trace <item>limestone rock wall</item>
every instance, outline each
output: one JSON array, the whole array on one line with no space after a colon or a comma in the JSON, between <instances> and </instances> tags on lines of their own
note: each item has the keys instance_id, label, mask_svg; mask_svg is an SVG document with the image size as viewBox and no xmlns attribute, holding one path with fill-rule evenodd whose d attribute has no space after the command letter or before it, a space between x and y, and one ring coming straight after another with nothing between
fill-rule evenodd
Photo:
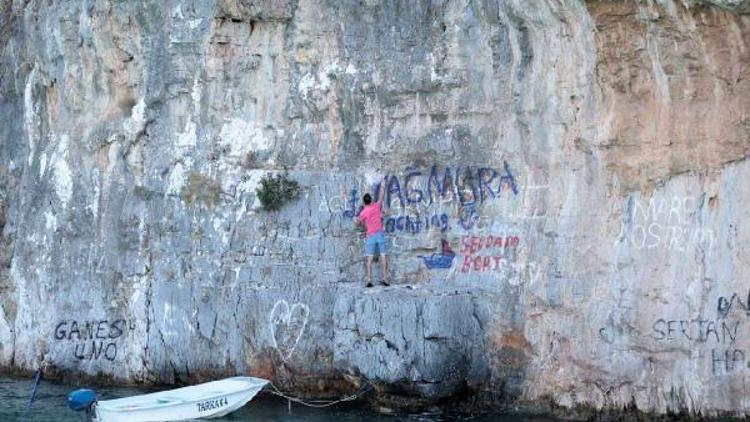
<instances>
[{"instance_id":1,"label":"limestone rock wall","mask_svg":"<svg viewBox=\"0 0 750 422\"><path fill-rule=\"evenodd\" d=\"M747 414L750 410L743 388L750 369L748 230L750 119L750 18L747 1L438 1L176 0L133 2L109 0L14 0L0 5L0 366L6 369L44 369L51 376L107 376L122 382L173 383L244 372L270 378L290 391L315 395L345 393L368 381L378 385L378 395L413 398L423 403L470 394L494 404L538 404L612 411L631 406L648 413ZM363 235L351 224L363 193L385 189L385 222L394 287L363 290ZM263 211L254 191L263 175L285 171L302 185L301 197L274 214Z\"/></svg>"}]
</instances>

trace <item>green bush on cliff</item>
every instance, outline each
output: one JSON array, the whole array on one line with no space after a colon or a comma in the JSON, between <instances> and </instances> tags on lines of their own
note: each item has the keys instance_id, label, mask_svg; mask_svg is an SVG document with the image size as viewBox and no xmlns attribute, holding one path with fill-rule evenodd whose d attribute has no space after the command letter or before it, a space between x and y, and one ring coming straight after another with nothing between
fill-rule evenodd
<instances>
[{"instance_id":1,"label":"green bush on cliff","mask_svg":"<svg viewBox=\"0 0 750 422\"><path fill-rule=\"evenodd\" d=\"M268 174L260 179L260 185L256 190L256 194L260 200L264 210L269 211L274 211L278 210L285 204L298 197L300 190L298 182L289 178L286 172L275 176Z\"/></svg>"}]
</instances>

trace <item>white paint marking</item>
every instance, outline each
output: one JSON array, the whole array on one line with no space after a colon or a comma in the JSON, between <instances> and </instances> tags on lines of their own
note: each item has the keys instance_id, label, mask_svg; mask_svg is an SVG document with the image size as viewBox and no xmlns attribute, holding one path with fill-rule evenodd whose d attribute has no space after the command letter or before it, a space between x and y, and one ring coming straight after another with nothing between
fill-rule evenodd
<instances>
[{"instance_id":1,"label":"white paint marking","mask_svg":"<svg viewBox=\"0 0 750 422\"><path fill-rule=\"evenodd\" d=\"M55 190L64 208L69 204L73 193L73 179L71 170L66 160L69 143L69 138L67 134L60 135L60 141L57 147L56 153L51 163L54 180Z\"/></svg>"},{"instance_id":2,"label":"white paint marking","mask_svg":"<svg viewBox=\"0 0 750 422\"><path fill-rule=\"evenodd\" d=\"M275 303L273 307L269 318L270 322L271 336L273 346L278 352L283 361L287 361L293 354L306 327L310 311L307 305L302 303L296 303L291 306L284 300L280 300Z\"/></svg>"}]
</instances>

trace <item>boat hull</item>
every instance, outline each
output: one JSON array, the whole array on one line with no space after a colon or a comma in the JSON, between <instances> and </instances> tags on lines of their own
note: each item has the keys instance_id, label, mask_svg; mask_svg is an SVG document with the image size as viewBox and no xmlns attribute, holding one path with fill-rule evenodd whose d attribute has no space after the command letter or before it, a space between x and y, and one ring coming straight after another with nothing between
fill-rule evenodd
<instances>
[{"instance_id":1,"label":"boat hull","mask_svg":"<svg viewBox=\"0 0 750 422\"><path fill-rule=\"evenodd\" d=\"M212 382L189 387L127 398L100 402L96 405L96 422L148 422L175 421L195 419L206 419L224 416L242 407L254 397L267 384L266 380L249 377L236 377L225 380Z\"/></svg>"}]
</instances>

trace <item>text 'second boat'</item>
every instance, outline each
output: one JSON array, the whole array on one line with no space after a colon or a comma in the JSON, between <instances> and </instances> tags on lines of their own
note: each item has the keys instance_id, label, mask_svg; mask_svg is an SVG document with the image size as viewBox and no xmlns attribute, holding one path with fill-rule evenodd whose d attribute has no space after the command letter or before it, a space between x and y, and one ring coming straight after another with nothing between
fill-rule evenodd
<instances>
[{"instance_id":1,"label":"text 'second boat'","mask_svg":"<svg viewBox=\"0 0 750 422\"><path fill-rule=\"evenodd\" d=\"M239 376L171 390L111 400L97 401L93 390L75 390L68 397L68 404L73 410L86 412L88 420L99 422L145 422L176 421L222 417L242 407L256 395L269 382L264 379Z\"/></svg>"}]
</instances>

